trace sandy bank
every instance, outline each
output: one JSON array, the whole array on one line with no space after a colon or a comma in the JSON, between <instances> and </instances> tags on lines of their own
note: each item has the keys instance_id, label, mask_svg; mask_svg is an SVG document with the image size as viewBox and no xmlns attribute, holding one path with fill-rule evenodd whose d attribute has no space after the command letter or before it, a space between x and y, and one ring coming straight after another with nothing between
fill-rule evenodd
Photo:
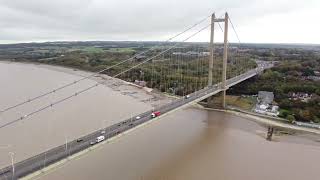
<instances>
[{"instance_id":1,"label":"sandy bank","mask_svg":"<svg viewBox=\"0 0 320 180\"><path fill-rule=\"evenodd\" d=\"M141 102L146 103L153 107L157 107L171 102L175 99L174 98L161 93L156 90L150 88L144 87L140 87L132 83L116 78L114 78L104 74L99 74L89 78L90 79L99 83L107 87L124 95L129 96ZM85 71L72 68L45 64L22 62L0 61L0 62L5 63L22 63L30 65L33 65L38 67L69 74L77 76L81 77L85 77L93 74L94 72Z\"/></svg>"}]
</instances>

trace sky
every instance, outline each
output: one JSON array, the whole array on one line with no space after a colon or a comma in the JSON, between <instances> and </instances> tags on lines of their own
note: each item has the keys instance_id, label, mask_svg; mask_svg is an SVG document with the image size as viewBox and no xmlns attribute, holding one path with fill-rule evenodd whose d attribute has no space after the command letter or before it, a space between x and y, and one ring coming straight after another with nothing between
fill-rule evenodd
<instances>
[{"instance_id":1,"label":"sky","mask_svg":"<svg viewBox=\"0 0 320 180\"><path fill-rule=\"evenodd\" d=\"M320 22L318 24L320 4L320 0L204 0L0 0L0 44L27 42L66 41L86 41L93 40L106 41L110 40L121 41L164 41L204 18L215 12L217 17L223 17L224 13L228 12L241 43L291 43L320 44ZM188 41L209 41L210 33L208 28ZM215 41L222 41L223 35L221 30L216 25L215 34ZM239 42L230 25L229 34L229 42ZM188 33L189 35L210 23L209 19ZM188 34L183 37L179 37L174 41L182 41Z\"/></svg>"}]
</instances>

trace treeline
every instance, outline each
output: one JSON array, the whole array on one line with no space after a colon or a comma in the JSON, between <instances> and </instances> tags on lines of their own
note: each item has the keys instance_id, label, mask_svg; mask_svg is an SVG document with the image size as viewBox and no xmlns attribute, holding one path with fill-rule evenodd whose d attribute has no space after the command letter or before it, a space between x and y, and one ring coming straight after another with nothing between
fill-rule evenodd
<instances>
[{"instance_id":1,"label":"treeline","mask_svg":"<svg viewBox=\"0 0 320 180\"><path fill-rule=\"evenodd\" d=\"M123 51L110 51L106 50L101 52L93 49L69 51L60 56L54 58L33 60L32 61L49 64L65 66L78 69L95 72L105 69L109 71L102 72L110 76L120 75L117 77L132 83L137 80L141 81L145 81L148 87L157 89L163 92L182 96L203 88L208 85L208 55L202 55L198 52L207 52L207 47L197 47L189 45L186 47L179 47L171 50L152 60L125 73L118 74L158 54L168 47L153 48L141 57L137 58L133 58L119 65L112 67L115 65L140 53L140 51L145 49L134 48L134 51ZM256 63L247 56L237 57L230 56L228 60L228 69L227 76L230 78L239 75L248 70L256 67ZM222 66L222 57L216 57L214 61L213 78L214 83L221 82ZM185 52L192 52L195 54L186 55ZM183 52L180 54L175 54L175 52Z\"/></svg>"}]
</instances>

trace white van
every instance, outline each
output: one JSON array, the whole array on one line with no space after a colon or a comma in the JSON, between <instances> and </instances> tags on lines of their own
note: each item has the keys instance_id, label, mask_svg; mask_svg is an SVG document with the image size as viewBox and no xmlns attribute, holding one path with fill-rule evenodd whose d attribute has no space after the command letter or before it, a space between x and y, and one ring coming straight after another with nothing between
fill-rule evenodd
<instances>
[{"instance_id":1,"label":"white van","mask_svg":"<svg viewBox=\"0 0 320 180\"><path fill-rule=\"evenodd\" d=\"M96 142L98 143L104 140L105 140L105 136L100 136L96 138Z\"/></svg>"}]
</instances>

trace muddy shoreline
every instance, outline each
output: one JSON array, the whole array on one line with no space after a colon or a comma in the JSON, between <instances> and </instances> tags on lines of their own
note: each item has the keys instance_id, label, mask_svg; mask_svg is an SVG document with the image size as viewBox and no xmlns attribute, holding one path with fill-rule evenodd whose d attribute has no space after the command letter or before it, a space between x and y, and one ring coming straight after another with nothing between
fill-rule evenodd
<instances>
[{"instance_id":1,"label":"muddy shoreline","mask_svg":"<svg viewBox=\"0 0 320 180\"><path fill-rule=\"evenodd\" d=\"M129 96L139 101L155 107L161 106L168 103L172 102L176 97L169 96L157 91L157 90L145 87L141 87L133 83L127 82L123 80L116 78L111 77L105 74L98 74L89 78L89 79L99 83L107 87L112 89L112 90L120 93L123 95ZM50 70L64 73L81 77L86 77L96 73L68 67L55 65L42 64L40 63L26 62L15 62L4 60L0 60L0 63L15 64L25 64L38 67L43 68Z\"/></svg>"}]
</instances>

